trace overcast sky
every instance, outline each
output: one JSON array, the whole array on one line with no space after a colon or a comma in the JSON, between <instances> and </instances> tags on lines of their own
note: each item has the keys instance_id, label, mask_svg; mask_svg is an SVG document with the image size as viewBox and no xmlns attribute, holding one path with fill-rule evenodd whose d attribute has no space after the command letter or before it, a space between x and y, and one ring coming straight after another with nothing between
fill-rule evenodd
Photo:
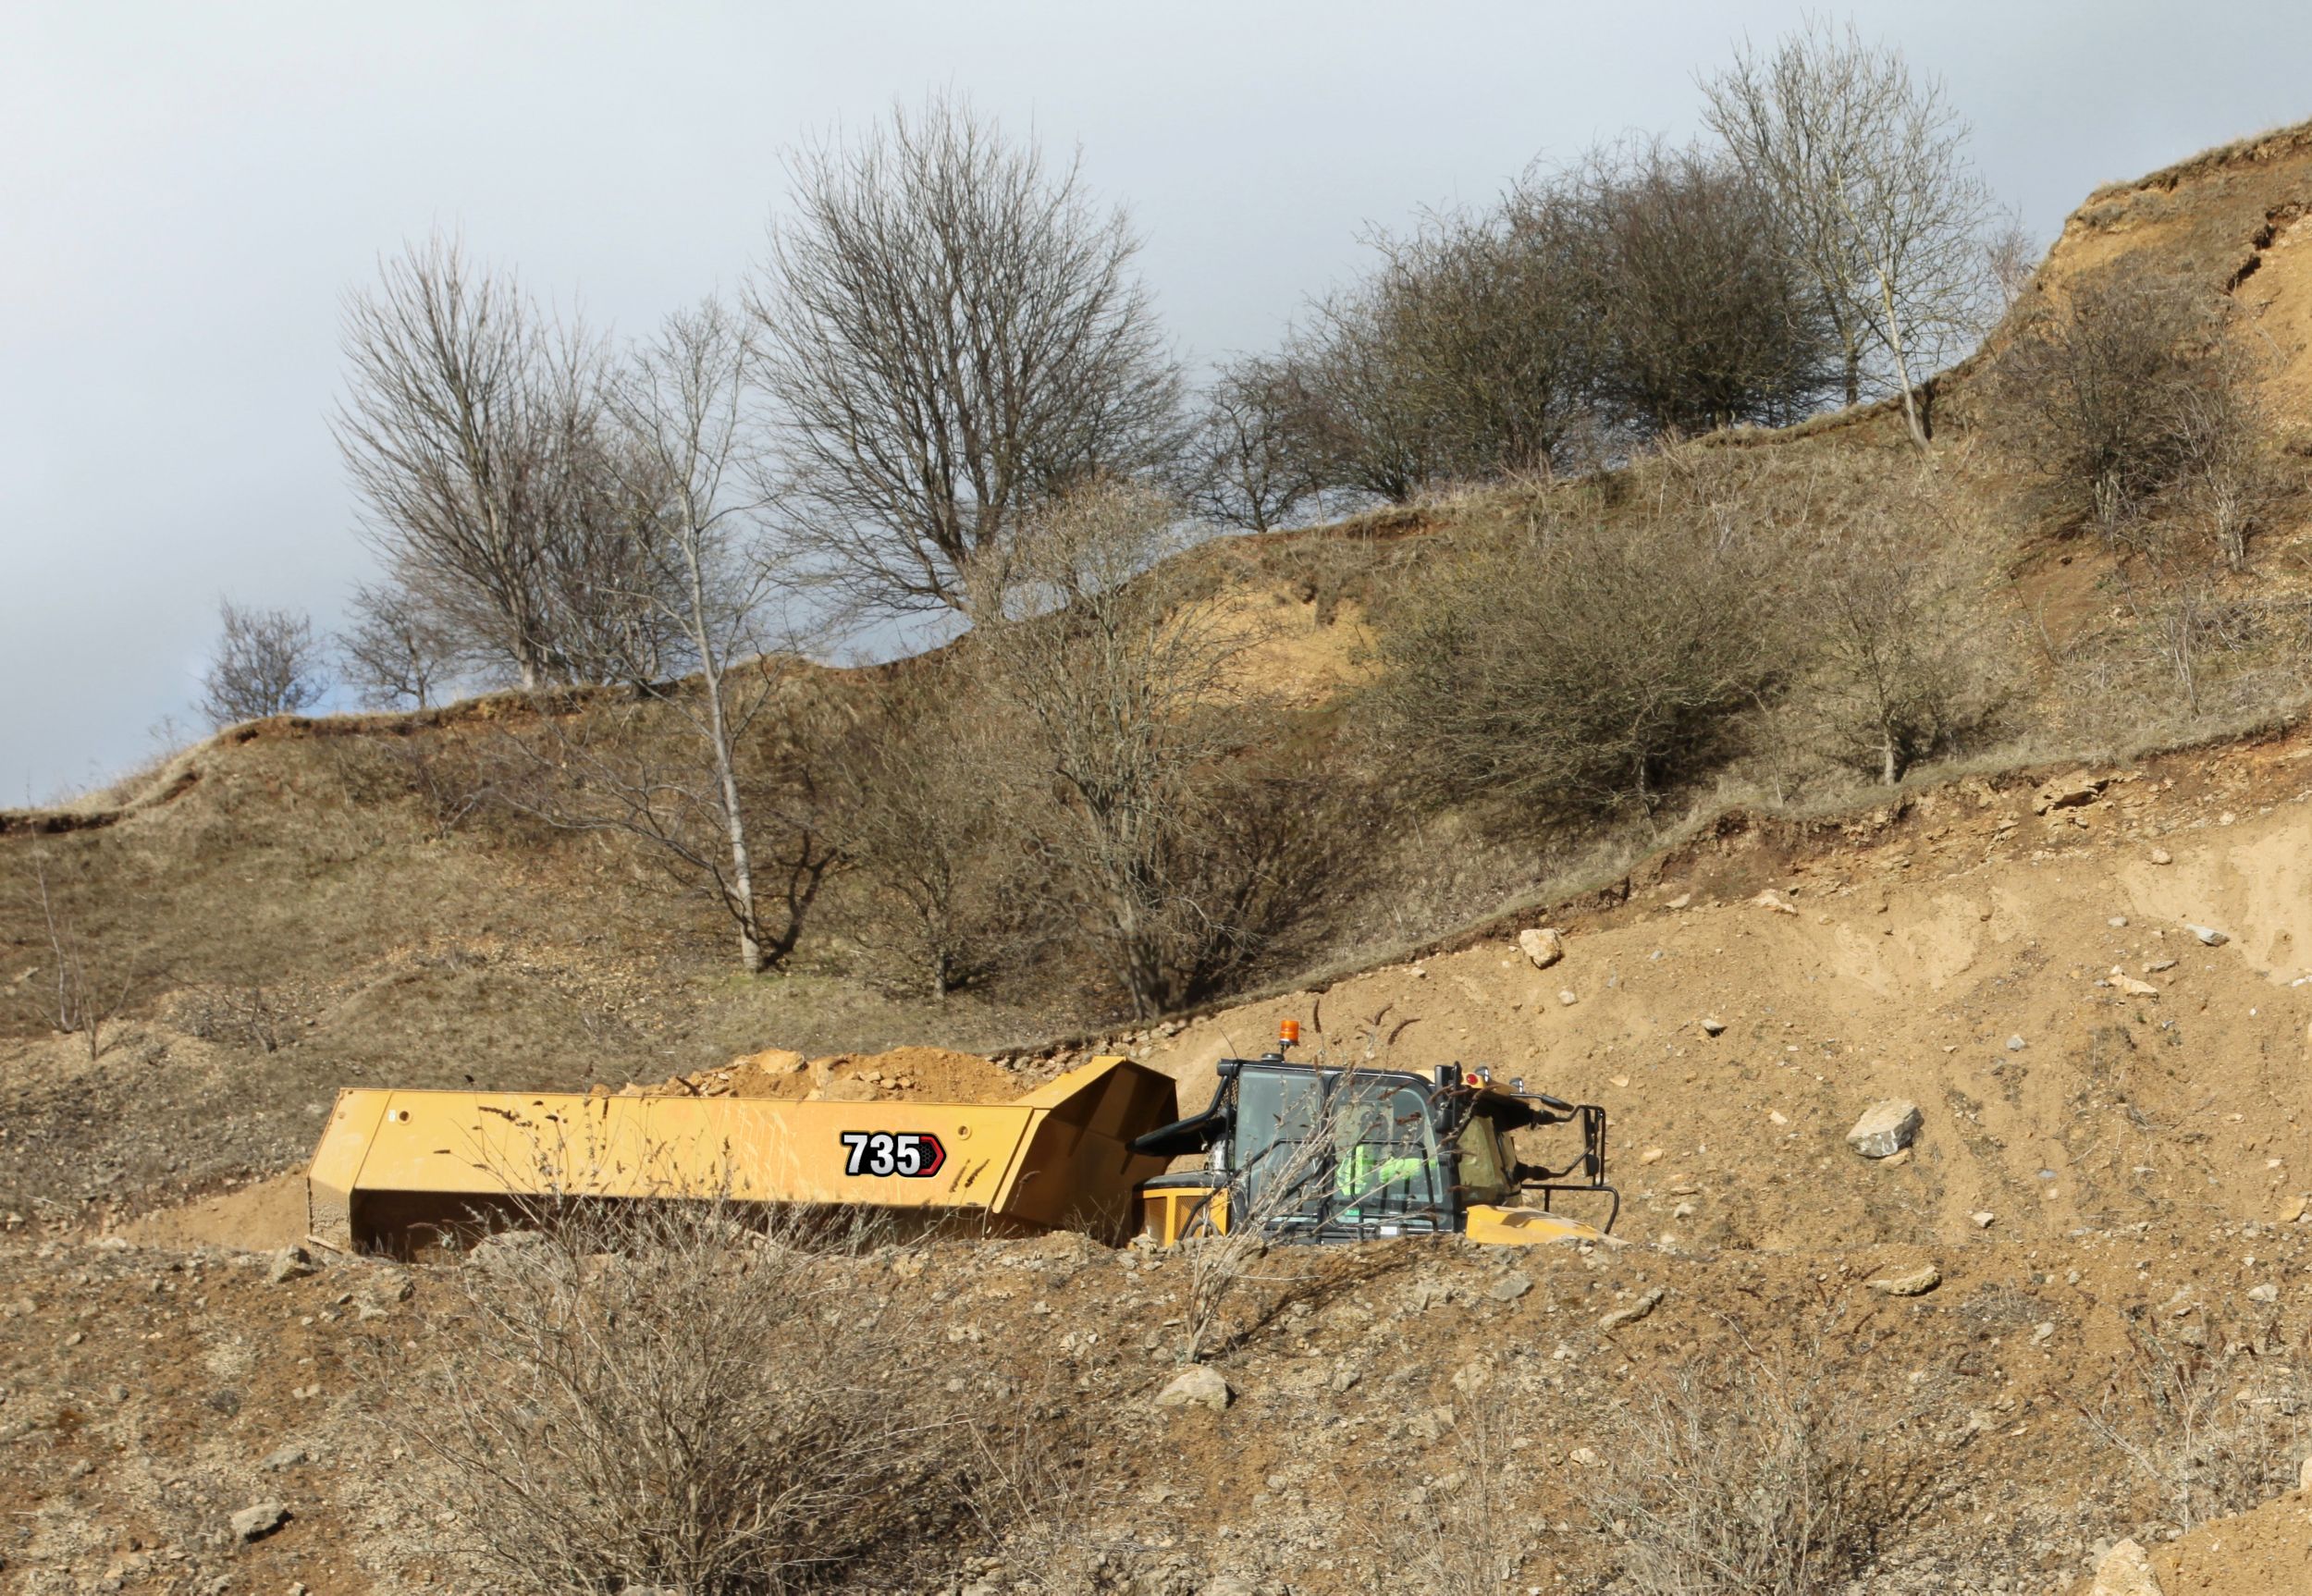
<instances>
[{"instance_id":1,"label":"overcast sky","mask_svg":"<svg viewBox=\"0 0 2312 1596\"><path fill-rule=\"evenodd\" d=\"M1535 155L1563 155L1623 130L1693 131L1697 71L1717 65L1740 33L1765 41L1797 22L1802 6L1761 3L1285 4L96 4L0 0L0 804L50 801L117 774L148 754L164 716L184 726L219 598L308 609L326 630L366 562L326 419L339 387L338 303L387 252L439 225L590 320L641 333L665 310L744 276L781 197L781 148L946 85L1050 143L1080 143L1095 187L1129 205L1148 241L1142 264L1174 336L1192 361L1272 343L1303 296L1357 270L1359 230L1442 201L1484 199ZM1947 80L1987 177L2043 242L2088 190L2262 128L2312 117L2312 6L2169 0L1945 0L1856 7L1858 23Z\"/></svg>"}]
</instances>

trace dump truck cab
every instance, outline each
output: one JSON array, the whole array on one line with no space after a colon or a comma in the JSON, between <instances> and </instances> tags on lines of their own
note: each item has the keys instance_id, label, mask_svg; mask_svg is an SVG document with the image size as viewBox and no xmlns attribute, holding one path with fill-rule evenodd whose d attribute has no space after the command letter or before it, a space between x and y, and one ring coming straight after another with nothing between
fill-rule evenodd
<instances>
[{"instance_id":1,"label":"dump truck cab","mask_svg":"<svg viewBox=\"0 0 2312 1596\"><path fill-rule=\"evenodd\" d=\"M1506 1244L1600 1237L1610 1228L1620 1200L1606 1181L1605 1116L1602 1108L1494 1087L1488 1072L1444 1065L1430 1073L1332 1068L1287 1060L1288 1039L1261 1058L1220 1060L1216 1091L1204 1111L1136 1137L1133 1152L1173 1160L1201 1154L1202 1167L1174 1170L1140 1183L1144 1227L1164 1246L1250 1221L1274 1240L1327 1243L1445 1234ZM1580 1144L1561 1168L1523 1161L1517 1152L1521 1132L1567 1125ZM1562 1194L1603 1195L1611 1203L1601 1229L1553 1211L1552 1200Z\"/></svg>"}]
</instances>

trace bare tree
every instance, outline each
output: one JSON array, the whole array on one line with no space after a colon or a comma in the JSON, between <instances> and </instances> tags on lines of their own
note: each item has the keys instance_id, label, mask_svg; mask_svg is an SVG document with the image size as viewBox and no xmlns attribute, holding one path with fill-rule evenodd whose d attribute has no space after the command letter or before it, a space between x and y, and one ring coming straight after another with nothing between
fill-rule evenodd
<instances>
[{"instance_id":1,"label":"bare tree","mask_svg":"<svg viewBox=\"0 0 2312 1596\"><path fill-rule=\"evenodd\" d=\"M350 604L352 621L336 639L341 673L367 703L381 706L407 706L423 711L432 705L458 669L457 643L429 610L399 587L364 584L357 588Z\"/></svg>"},{"instance_id":2,"label":"bare tree","mask_svg":"<svg viewBox=\"0 0 2312 1596\"><path fill-rule=\"evenodd\" d=\"M960 100L938 95L855 142L832 142L802 153L793 163L794 219L775 229L769 265L751 301L764 335L781 442L802 482L796 525L853 600L886 611L965 606L967 568L1053 493L1095 473L1134 473L1168 460L1178 444L1178 382L1147 295L1131 273L1138 241L1121 209L1102 213L1085 188L1077 158L1053 167L1036 148L1009 142L996 123Z\"/></svg>"},{"instance_id":3,"label":"bare tree","mask_svg":"<svg viewBox=\"0 0 2312 1596\"><path fill-rule=\"evenodd\" d=\"M1848 403L1860 398L1867 361L1884 358L1915 442L1928 441L1916 388L1957 347L1979 335L1987 319L1988 267L1981 235L1994 205L1964 151L1969 130L1936 79L1915 79L1899 50L1866 46L1851 23L1842 31L1817 18L1765 54L1742 45L1732 67L1703 83L1706 122L1772 199L1779 216L1778 234L1793 261L1811 276L1840 345Z\"/></svg>"},{"instance_id":4,"label":"bare tree","mask_svg":"<svg viewBox=\"0 0 2312 1596\"><path fill-rule=\"evenodd\" d=\"M1221 367L1203 399L1203 410L1187 454L1184 499L1190 509L1216 522L1255 533L1266 532L1283 524L1322 492L1322 472L1294 420L1307 400L1293 391L1296 379L1279 362L1242 358Z\"/></svg>"},{"instance_id":5,"label":"bare tree","mask_svg":"<svg viewBox=\"0 0 2312 1596\"><path fill-rule=\"evenodd\" d=\"M649 586L667 567L649 540L665 525L664 507L635 492L640 478L616 454L621 440L607 420L605 351L582 327L551 325L513 276L473 266L454 241L437 237L382 264L379 286L345 301L343 340L352 385L333 423L341 454L367 509L365 534L402 608L455 643L464 663L531 688L560 682L651 678L676 664L662 654L677 638L663 626L673 595Z\"/></svg>"},{"instance_id":6,"label":"bare tree","mask_svg":"<svg viewBox=\"0 0 2312 1596\"><path fill-rule=\"evenodd\" d=\"M203 679L199 707L214 728L220 728L270 716L299 713L318 702L327 690L322 653L308 618L290 610L249 608L220 599L221 633Z\"/></svg>"},{"instance_id":7,"label":"bare tree","mask_svg":"<svg viewBox=\"0 0 2312 1596\"><path fill-rule=\"evenodd\" d=\"M1199 770L1252 738L1263 704L1237 666L1249 639L1211 595L1190 587L1176 560L1180 534L1173 507L1149 490L1112 481L1088 484L1023 523L1003 570L981 566L972 643L990 690L1022 714L1033 768L1055 797L1044 843L1086 905L1109 966L1138 1014L1163 1009L1178 991L1184 922L1199 927L1187 940L1199 942L1211 903L1190 890Z\"/></svg>"},{"instance_id":8,"label":"bare tree","mask_svg":"<svg viewBox=\"0 0 2312 1596\"><path fill-rule=\"evenodd\" d=\"M1987 267L2003 312L2011 312L2034 281L2044 251L2018 216L2011 213L2008 219L1992 231L1985 244Z\"/></svg>"},{"instance_id":9,"label":"bare tree","mask_svg":"<svg viewBox=\"0 0 2312 1596\"><path fill-rule=\"evenodd\" d=\"M756 633L767 601L781 590L787 573L765 545L760 519L768 507L746 404L757 361L752 329L716 301L668 317L654 343L638 350L610 386L606 406L617 428L618 491L658 524L634 546L649 555L633 589L606 595L605 612L626 609L637 618L626 635L643 640L649 655L619 657L619 632L601 634L606 656L637 688L627 707L551 719L529 751L539 784L509 788L510 802L560 827L622 832L646 841L685 878L702 885L733 924L743 969L757 974L792 950L805 907L833 858L810 822L795 825L786 924L767 929L757 890L757 861L741 748L765 719L774 739L793 731L789 718L807 693L796 647L767 651ZM670 636L690 673L659 678ZM793 753L783 748L768 762L776 767Z\"/></svg>"}]
</instances>

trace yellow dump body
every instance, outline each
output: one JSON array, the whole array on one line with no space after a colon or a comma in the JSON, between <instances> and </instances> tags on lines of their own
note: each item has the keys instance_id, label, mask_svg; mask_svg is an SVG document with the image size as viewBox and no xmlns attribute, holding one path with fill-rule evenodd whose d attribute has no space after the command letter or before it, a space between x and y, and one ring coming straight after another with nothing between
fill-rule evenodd
<instances>
[{"instance_id":1,"label":"yellow dump body","mask_svg":"<svg viewBox=\"0 0 2312 1596\"><path fill-rule=\"evenodd\" d=\"M723 1197L744 1203L868 1207L936 1218L979 1215L1006 1228L1074 1228L1120 1241L1138 1224L1135 1185L1163 1169L1164 1160L1130 1152L1131 1137L1178 1114L1172 1079L1123 1058L1101 1058L1008 1104L800 1101L763 1099L351 1089L341 1092L307 1174L312 1234L334 1246L403 1251L427 1233L457 1228L513 1200L574 1197L652 1199Z\"/></svg>"}]
</instances>

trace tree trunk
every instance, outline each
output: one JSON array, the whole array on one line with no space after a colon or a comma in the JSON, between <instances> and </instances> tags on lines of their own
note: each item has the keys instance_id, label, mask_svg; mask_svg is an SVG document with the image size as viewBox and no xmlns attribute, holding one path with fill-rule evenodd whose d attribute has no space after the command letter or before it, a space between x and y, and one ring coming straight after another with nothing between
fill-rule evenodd
<instances>
[{"instance_id":1,"label":"tree trunk","mask_svg":"<svg viewBox=\"0 0 2312 1596\"><path fill-rule=\"evenodd\" d=\"M1882 780L1884 784L1891 787L1899 782L1900 775L1896 740L1891 728L1882 727Z\"/></svg>"},{"instance_id":2,"label":"tree trunk","mask_svg":"<svg viewBox=\"0 0 2312 1596\"><path fill-rule=\"evenodd\" d=\"M709 626L700 550L695 534L683 539L695 643L701 658L701 681L707 699L708 731L732 864L730 906L737 922L742 967L749 976L763 973L767 964L756 911L751 855L735 774L734 757L722 693L723 670ZM690 514L685 520L695 527L697 517Z\"/></svg>"}]
</instances>

